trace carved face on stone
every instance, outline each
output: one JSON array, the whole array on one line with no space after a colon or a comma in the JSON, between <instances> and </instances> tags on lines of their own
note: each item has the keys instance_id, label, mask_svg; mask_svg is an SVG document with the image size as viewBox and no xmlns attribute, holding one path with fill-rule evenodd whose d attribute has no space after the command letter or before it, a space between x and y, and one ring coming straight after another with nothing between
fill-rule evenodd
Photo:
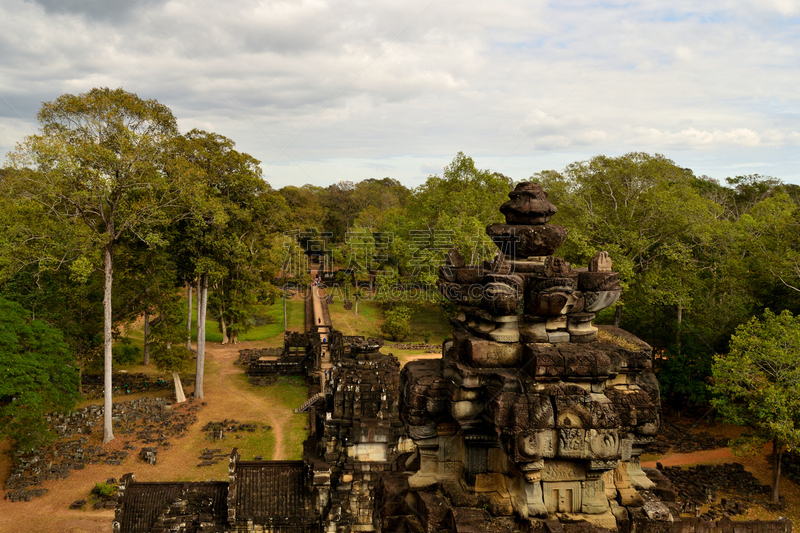
<instances>
[{"instance_id":1,"label":"carved face on stone","mask_svg":"<svg viewBox=\"0 0 800 533\"><path fill-rule=\"evenodd\" d=\"M553 446L553 436L552 431L546 430L530 430L517 434L517 452L520 458L526 461L533 461L538 460L544 457L553 457L554 453Z\"/></svg>"}]
</instances>

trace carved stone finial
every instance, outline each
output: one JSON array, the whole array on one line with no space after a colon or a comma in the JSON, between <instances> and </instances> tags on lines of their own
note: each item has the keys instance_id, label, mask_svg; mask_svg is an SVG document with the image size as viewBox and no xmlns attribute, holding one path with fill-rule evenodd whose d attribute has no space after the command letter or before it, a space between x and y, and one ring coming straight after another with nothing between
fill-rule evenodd
<instances>
[{"instance_id":1,"label":"carved stone finial","mask_svg":"<svg viewBox=\"0 0 800 533\"><path fill-rule=\"evenodd\" d=\"M515 190L509 193L510 200L506 202L500 207L500 211L505 215L507 224L541 225L547 223L558 210L552 203L547 200L547 194L538 183L522 182L516 186Z\"/></svg>"},{"instance_id":2,"label":"carved stone finial","mask_svg":"<svg viewBox=\"0 0 800 533\"><path fill-rule=\"evenodd\" d=\"M612 272L612 261L606 251L599 251L590 261L588 268L589 272Z\"/></svg>"}]
</instances>

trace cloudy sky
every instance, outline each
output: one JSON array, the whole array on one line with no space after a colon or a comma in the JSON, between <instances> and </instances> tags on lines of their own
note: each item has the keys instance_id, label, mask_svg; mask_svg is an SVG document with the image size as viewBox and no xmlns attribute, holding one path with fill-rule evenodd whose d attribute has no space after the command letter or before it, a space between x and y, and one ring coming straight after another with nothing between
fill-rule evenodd
<instances>
[{"instance_id":1,"label":"cloudy sky","mask_svg":"<svg viewBox=\"0 0 800 533\"><path fill-rule=\"evenodd\" d=\"M238 148L261 160L266 179L275 187L308 183L325 186L338 180L392 177L413 188L440 170L461 150L479 165L518 179L600 154L619 155L633 151L662 153L681 166L723 181L728 176L757 173L800 184L800 1L796 0L597 0L510 1L500 0L406 0L399 2L304 0L279 1L159 0L0 0L0 155L36 129L35 115L42 101L103 86L123 88L171 107L183 132L197 126L233 138Z\"/></svg>"}]
</instances>

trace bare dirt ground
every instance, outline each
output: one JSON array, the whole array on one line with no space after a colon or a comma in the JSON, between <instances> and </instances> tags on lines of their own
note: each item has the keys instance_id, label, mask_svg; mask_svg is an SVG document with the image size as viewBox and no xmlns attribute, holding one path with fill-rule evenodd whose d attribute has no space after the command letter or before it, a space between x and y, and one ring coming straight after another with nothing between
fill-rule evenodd
<instances>
[{"instance_id":1,"label":"bare dirt ground","mask_svg":"<svg viewBox=\"0 0 800 533\"><path fill-rule=\"evenodd\" d=\"M198 472L197 464L199 449L214 446L206 441L201 429L207 422L227 419L256 420L272 426L275 444L274 456L266 459L283 459L290 456L291 450L286 449L284 427L293 414L290 409L274 404L265 405L264 397L245 385L245 381L238 376L244 369L232 363L238 358L240 349L261 347L264 343L245 342L232 346L207 343L207 366L204 389L206 406L198 412L198 419L184 436L173 441L169 449L159 449L157 466L146 465L136 458L136 452L132 452L120 466L86 465L85 469L72 471L68 479L48 481L41 485L50 492L40 498L35 498L30 502L13 503L8 500L0 500L0 533L81 533L110 532L114 511L91 511L88 506L83 510L70 510L69 506L74 500L86 499L95 482L103 482L112 477L118 479L128 472L134 472L138 481L168 481L202 477L206 472ZM5 481L11 469L11 457L6 453L0 453L0 481ZM103 447L107 451L121 449L125 442L125 437L120 437ZM0 442L0 452L8 452L9 442ZM235 442L225 443L229 449Z\"/></svg>"},{"instance_id":2,"label":"bare dirt ground","mask_svg":"<svg viewBox=\"0 0 800 533\"><path fill-rule=\"evenodd\" d=\"M771 457L772 448L770 444L766 444L756 456L746 457L737 456L728 447L690 453L670 453L657 457L648 456L646 461L642 461L642 466L649 467L656 467L658 462L665 467L687 467L701 464L706 465L716 465L726 463L739 463L764 485L771 485L772 478ZM745 520L775 520L781 517L787 517L795 523L800 523L800 486L786 477L782 475L779 484L779 491L785 502L785 506L782 510L771 511L759 506L755 506L749 509L746 514L736 519ZM732 438L741 434L742 428L725 424L716 424L710 423L694 429L698 431L703 431L718 437ZM736 494L730 496L736 499Z\"/></svg>"}]
</instances>

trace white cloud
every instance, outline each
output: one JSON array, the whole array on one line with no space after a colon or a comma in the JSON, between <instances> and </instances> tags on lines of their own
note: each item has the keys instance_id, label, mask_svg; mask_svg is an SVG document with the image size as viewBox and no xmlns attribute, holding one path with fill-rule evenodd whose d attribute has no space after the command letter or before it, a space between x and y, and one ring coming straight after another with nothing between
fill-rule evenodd
<instances>
[{"instance_id":1,"label":"white cloud","mask_svg":"<svg viewBox=\"0 0 800 533\"><path fill-rule=\"evenodd\" d=\"M220 0L140 1L125 8L98 1L8 0L0 5L0 93L22 118L0 100L0 151L6 151L35 128L34 117L40 102L67 92L81 93L95 86L120 86L171 106L182 128L203 127L231 137L241 149L264 161L265 173L275 186L312 180L320 184L392 170L401 181L417 184L433 167L438 174L459 149L517 178L601 153L613 155L638 150L666 152L682 166L698 165L706 174L781 157L772 170L786 172L779 178L800 180L791 152L799 142L796 125L800 79L796 25L789 18L798 14L797 2L741 0L597 3L580 1L561 3L463 0L458 5L422 0L391 4L325 0L241 2L234 7Z\"/></svg>"}]
</instances>

